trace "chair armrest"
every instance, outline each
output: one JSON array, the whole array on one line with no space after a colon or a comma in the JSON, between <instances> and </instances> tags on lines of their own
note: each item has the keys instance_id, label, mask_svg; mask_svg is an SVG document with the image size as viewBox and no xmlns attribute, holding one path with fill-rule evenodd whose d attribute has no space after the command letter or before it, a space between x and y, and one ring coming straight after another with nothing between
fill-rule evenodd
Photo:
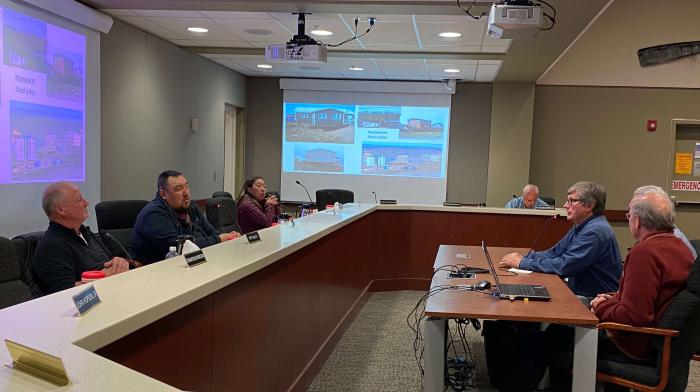
<instances>
[{"instance_id":1,"label":"chair armrest","mask_svg":"<svg viewBox=\"0 0 700 392\"><path fill-rule=\"evenodd\" d=\"M611 322L605 322L597 325L597 329L612 330L618 330L630 332L647 334L665 336L675 337L679 335L679 331L675 330L665 329L660 328L640 327L636 327L624 324L617 323Z\"/></svg>"}]
</instances>

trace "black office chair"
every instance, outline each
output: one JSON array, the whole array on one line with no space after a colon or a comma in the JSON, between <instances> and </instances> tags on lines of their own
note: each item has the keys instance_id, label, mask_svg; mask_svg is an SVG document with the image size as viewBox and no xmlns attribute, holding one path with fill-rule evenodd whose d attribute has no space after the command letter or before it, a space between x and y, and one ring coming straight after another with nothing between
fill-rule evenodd
<instances>
[{"instance_id":1,"label":"black office chair","mask_svg":"<svg viewBox=\"0 0 700 392\"><path fill-rule=\"evenodd\" d=\"M608 382L642 391L654 392L658 391L681 392L686 389L689 372L689 364L694 355L700 348L700 267L697 260L690 272L686 288L675 296L662 316L656 328L643 328L614 323L602 323L598 325L598 329L619 330L640 333L651 334L653 338L652 342L658 353L657 360L649 365L622 363L603 358L598 358L596 378L600 381Z\"/></svg>"},{"instance_id":2,"label":"black office chair","mask_svg":"<svg viewBox=\"0 0 700 392\"><path fill-rule=\"evenodd\" d=\"M321 211L325 210L326 204L333 204L336 202L342 203L341 204L354 202L354 194L352 191L340 189L321 189L316 191L316 202L318 210Z\"/></svg>"},{"instance_id":3,"label":"black office chair","mask_svg":"<svg viewBox=\"0 0 700 392\"><path fill-rule=\"evenodd\" d=\"M6 238L0 236L0 309L15 305L33 299L33 296L28 286L21 280L21 265L13 242Z\"/></svg>"},{"instance_id":4,"label":"black office chair","mask_svg":"<svg viewBox=\"0 0 700 392\"><path fill-rule=\"evenodd\" d=\"M95 206L96 218L100 236L105 244L114 256L124 257L128 257L125 251L129 248L131 237L136 219L141 210L149 203L145 200L120 200L118 201L104 201L99 203Z\"/></svg>"},{"instance_id":5,"label":"black office chair","mask_svg":"<svg viewBox=\"0 0 700 392\"><path fill-rule=\"evenodd\" d=\"M221 233L235 231L242 232L238 223L236 202L233 198L225 197L215 197L207 201L207 220Z\"/></svg>"},{"instance_id":6,"label":"black office chair","mask_svg":"<svg viewBox=\"0 0 700 392\"><path fill-rule=\"evenodd\" d=\"M547 197L541 196L543 197L539 197L539 198L550 206L552 207L556 207L555 204L555 199L551 197Z\"/></svg>"},{"instance_id":7,"label":"black office chair","mask_svg":"<svg viewBox=\"0 0 700 392\"><path fill-rule=\"evenodd\" d=\"M37 231L16 236L11 240L14 244L20 266L22 281L26 284L35 299L44 295L39 284L35 279L31 268L36 250L38 244L45 232L43 231Z\"/></svg>"},{"instance_id":8,"label":"black office chair","mask_svg":"<svg viewBox=\"0 0 700 392\"><path fill-rule=\"evenodd\" d=\"M212 198L223 197L227 197L233 199L233 197L231 194L231 193L224 191L217 191L212 193Z\"/></svg>"}]
</instances>

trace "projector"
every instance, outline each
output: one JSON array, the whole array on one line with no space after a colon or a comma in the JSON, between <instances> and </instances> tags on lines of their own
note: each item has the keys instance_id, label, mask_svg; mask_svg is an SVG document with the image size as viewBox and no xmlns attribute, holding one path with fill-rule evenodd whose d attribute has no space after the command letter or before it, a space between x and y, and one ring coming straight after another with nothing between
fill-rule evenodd
<instances>
[{"instance_id":1,"label":"projector","mask_svg":"<svg viewBox=\"0 0 700 392\"><path fill-rule=\"evenodd\" d=\"M297 25L298 29L297 34L292 37L292 39L285 44L271 44L266 46L266 60L273 62L308 63L327 63L327 48L312 38L305 34L305 17L306 13L298 13L298 20Z\"/></svg>"},{"instance_id":2,"label":"projector","mask_svg":"<svg viewBox=\"0 0 700 392\"><path fill-rule=\"evenodd\" d=\"M541 29L543 24L543 17L542 6L533 4L531 1L505 1L493 4L489 13L488 28L488 35L493 38L506 39L533 38Z\"/></svg>"},{"instance_id":3,"label":"projector","mask_svg":"<svg viewBox=\"0 0 700 392\"><path fill-rule=\"evenodd\" d=\"M290 43L284 44L271 44L266 46L266 60L272 62L307 63L327 63L327 50L325 46L316 43L302 44Z\"/></svg>"}]
</instances>

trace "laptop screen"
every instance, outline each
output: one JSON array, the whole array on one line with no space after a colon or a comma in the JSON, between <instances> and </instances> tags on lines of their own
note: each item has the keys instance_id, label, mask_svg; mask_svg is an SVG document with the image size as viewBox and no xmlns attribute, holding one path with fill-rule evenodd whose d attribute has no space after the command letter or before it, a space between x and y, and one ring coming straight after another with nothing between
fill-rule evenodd
<instances>
[{"instance_id":1,"label":"laptop screen","mask_svg":"<svg viewBox=\"0 0 700 392\"><path fill-rule=\"evenodd\" d=\"M482 241L482 249L486 257L488 265L493 277L496 284L499 288L499 292L500 290L500 283L499 281L497 272L494 265L484 241Z\"/></svg>"}]
</instances>

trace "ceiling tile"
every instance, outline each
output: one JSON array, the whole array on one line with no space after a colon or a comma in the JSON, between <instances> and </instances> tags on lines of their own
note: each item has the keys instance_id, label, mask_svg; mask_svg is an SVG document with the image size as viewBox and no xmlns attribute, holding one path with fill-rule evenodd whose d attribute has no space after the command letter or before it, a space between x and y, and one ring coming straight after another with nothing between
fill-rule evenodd
<instances>
[{"instance_id":1,"label":"ceiling tile","mask_svg":"<svg viewBox=\"0 0 700 392\"><path fill-rule=\"evenodd\" d=\"M274 20L273 16L268 13L262 12L248 12L226 11L200 11L201 14L212 19L220 18L233 19L246 19L269 20Z\"/></svg>"},{"instance_id":2,"label":"ceiling tile","mask_svg":"<svg viewBox=\"0 0 700 392\"><path fill-rule=\"evenodd\" d=\"M132 11L133 10L125 9L103 9L99 11L101 11L113 16L137 16L137 14Z\"/></svg>"},{"instance_id":3,"label":"ceiling tile","mask_svg":"<svg viewBox=\"0 0 700 392\"><path fill-rule=\"evenodd\" d=\"M381 70L384 75L393 77L396 76L412 76L427 77L428 75L425 65L421 62L419 63L384 63L378 64Z\"/></svg>"},{"instance_id":4,"label":"ceiling tile","mask_svg":"<svg viewBox=\"0 0 700 392\"><path fill-rule=\"evenodd\" d=\"M435 45L424 45L423 51L428 52L437 52L460 53L480 53L482 48L478 45L472 46L457 46Z\"/></svg>"},{"instance_id":5,"label":"ceiling tile","mask_svg":"<svg viewBox=\"0 0 700 392\"><path fill-rule=\"evenodd\" d=\"M187 39L184 35L170 30L164 27L149 20L145 17L137 16L123 16L118 18L130 24L146 31L156 36L166 39Z\"/></svg>"},{"instance_id":6,"label":"ceiling tile","mask_svg":"<svg viewBox=\"0 0 700 392\"><path fill-rule=\"evenodd\" d=\"M432 76L440 76L443 78L450 78L459 79L466 78L473 79L476 74L477 65L447 65L429 64L428 66L429 74ZM443 71L450 68L457 69L461 71L458 73L447 73Z\"/></svg>"},{"instance_id":7,"label":"ceiling tile","mask_svg":"<svg viewBox=\"0 0 700 392\"><path fill-rule=\"evenodd\" d=\"M232 37L232 33L228 31L210 19L202 17L196 18L163 17L157 16L155 17L150 17L147 19L172 31L177 32L187 38L199 41L222 40L228 40L237 37ZM192 33L186 30L187 28L192 26L208 28L208 33Z\"/></svg>"},{"instance_id":8,"label":"ceiling tile","mask_svg":"<svg viewBox=\"0 0 700 392\"><path fill-rule=\"evenodd\" d=\"M360 40L363 44L367 46L375 44L392 45L418 45L416 34L411 21L407 22L378 22L367 35L363 36ZM364 32L366 27L360 31Z\"/></svg>"},{"instance_id":9,"label":"ceiling tile","mask_svg":"<svg viewBox=\"0 0 700 392\"><path fill-rule=\"evenodd\" d=\"M239 48L249 48L254 46L241 40L238 40L232 37L232 39L226 40L205 40L197 39L193 41L198 46L216 47Z\"/></svg>"},{"instance_id":10,"label":"ceiling tile","mask_svg":"<svg viewBox=\"0 0 700 392\"><path fill-rule=\"evenodd\" d=\"M287 42L291 37L287 31L278 23L272 19L268 20L252 19L234 19L214 18L213 20L219 25L240 39L249 42L256 42L277 43L282 44ZM257 34L246 32L246 30L253 31L258 30L269 31L269 34Z\"/></svg>"}]
</instances>

